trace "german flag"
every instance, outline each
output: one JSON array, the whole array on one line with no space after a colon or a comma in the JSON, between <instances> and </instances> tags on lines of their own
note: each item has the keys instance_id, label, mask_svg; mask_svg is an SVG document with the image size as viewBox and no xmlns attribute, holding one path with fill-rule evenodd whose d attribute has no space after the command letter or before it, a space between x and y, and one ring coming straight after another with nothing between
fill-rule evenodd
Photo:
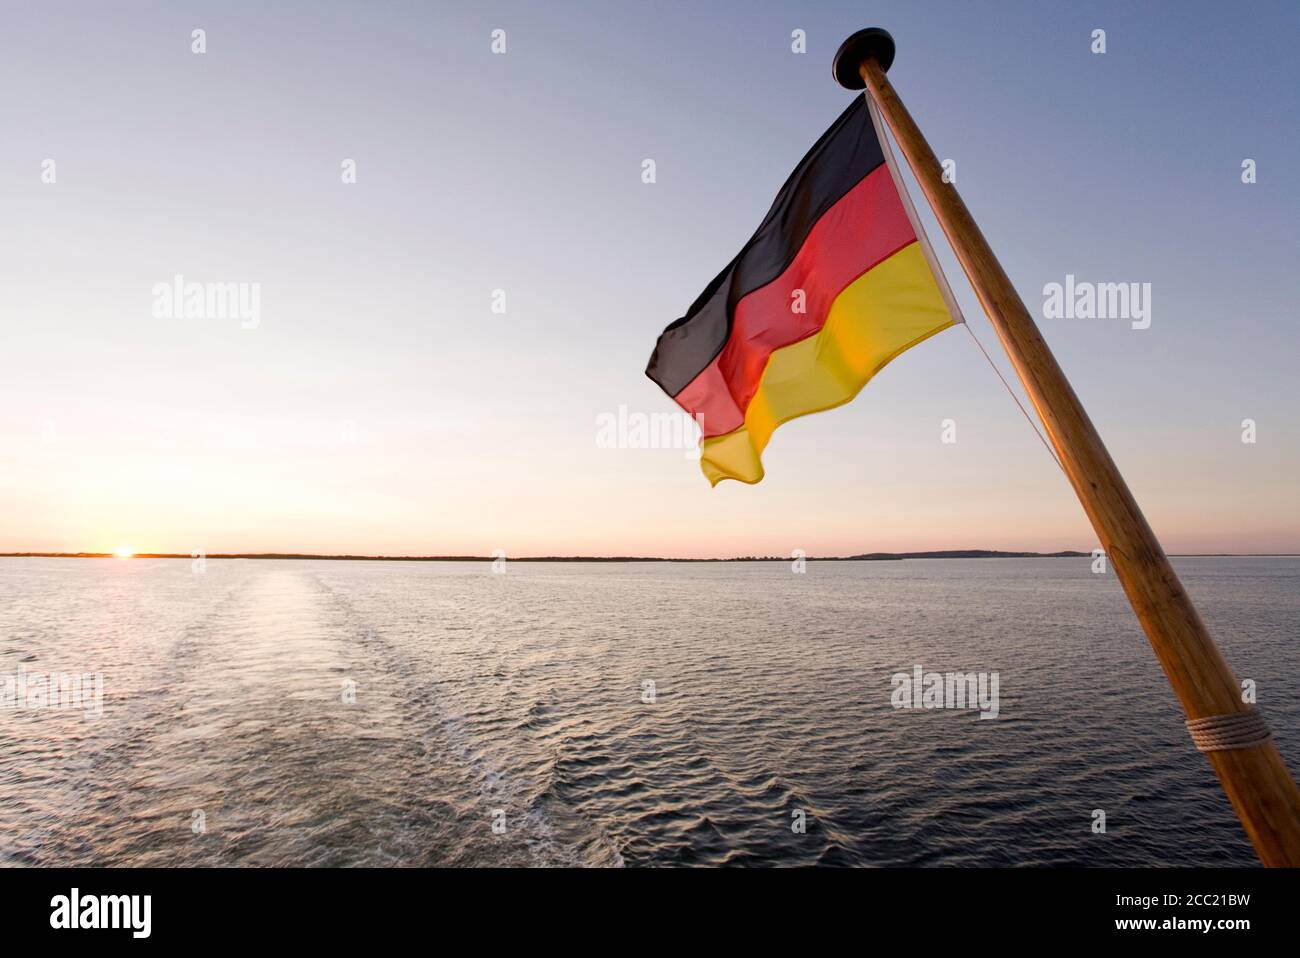
<instances>
[{"instance_id":1,"label":"german flag","mask_svg":"<svg viewBox=\"0 0 1300 958\"><path fill-rule=\"evenodd\" d=\"M681 318L663 330L649 362L646 374L702 425L702 469L713 486L726 477L754 484L764 477L761 455L777 426L794 418L848 403L894 356L962 319L916 217L874 109L860 96L819 139L787 180L757 232Z\"/></svg>"}]
</instances>

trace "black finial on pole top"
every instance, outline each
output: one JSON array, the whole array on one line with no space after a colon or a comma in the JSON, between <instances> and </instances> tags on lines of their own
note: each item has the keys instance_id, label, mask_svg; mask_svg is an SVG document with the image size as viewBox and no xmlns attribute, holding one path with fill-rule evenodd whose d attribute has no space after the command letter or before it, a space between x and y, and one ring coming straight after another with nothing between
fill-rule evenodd
<instances>
[{"instance_id":1,"label":"black finial on pole top","mask_svg":"<svg viewBox=\"0 0 1300 958\"><path fill-rule=\"evenodd\" d=\"M869 58L877 59L883 73L887 72L894 60L895 46L892 36L884 29L872 27L861 30L848 37L841 45L833 59L833 75L840 85L850 90L861 90L866 86L860 74L860 63Z\"/></svg>"}]
</instances>

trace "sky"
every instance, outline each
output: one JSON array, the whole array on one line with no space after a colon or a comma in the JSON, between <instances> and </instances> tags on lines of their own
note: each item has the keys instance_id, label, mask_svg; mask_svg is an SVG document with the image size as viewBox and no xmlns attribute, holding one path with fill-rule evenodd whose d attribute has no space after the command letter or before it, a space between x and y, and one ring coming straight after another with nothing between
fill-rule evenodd
<instances>
[{"instance_id":1,"label":"sky","mask_svg":"<svg viewBox=\"0 0 1300 958\"><path fill-rule=\"evenodd\" d=\"M642 373L658 333L684 311L755 230L788 172L852 96L830 78L831 56L847 34L871 24L892 31L899 49L890 77L939 157L955 161L956 184L1067 373L1168 552L1300 552L1300 398L1297 391L1300 67L1294 53L1300 10L1294 3L655 3L259 3L5 4L0 20L0 551L300 552L390 554L790 555L963 548L1092 550L1098 543L1066 481L968 335L949 329L892 362L851 405L783 425L767 449L763 483L710 486L682 448L601 448L600 423L677 408ZM1044 288L1073 274L1078 281L1151 283L1151 327L1119 319L1044 318ZM179 275L187 282L258 284L257 317L169 315L157 289ZM965 316L1010 380L1010 366L916 187L911 190ZM1241 182L1244 159L1255 160L1256 183ZM805 31L806 53L792 51L793 30Z\"/></svg>"}]
</instances>

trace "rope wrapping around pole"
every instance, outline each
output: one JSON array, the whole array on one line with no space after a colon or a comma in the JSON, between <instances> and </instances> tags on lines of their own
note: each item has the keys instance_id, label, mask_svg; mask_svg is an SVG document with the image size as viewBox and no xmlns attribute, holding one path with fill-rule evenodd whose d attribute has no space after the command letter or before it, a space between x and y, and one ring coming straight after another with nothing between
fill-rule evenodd
<instances>
[{"instance_id":1,"label":"rope wrapping around pole","mask_svg":"<svg viewBox=\"0 0 1300 958\"><path fill-rule=\"evenodd\" d=\"M1252 748L1272 739L1272 733L1259 710L1253 707L1244 711L1185 720L1185 724L1196 748L1202 752L1216 752Z\"/></svg>"}]
</instances>

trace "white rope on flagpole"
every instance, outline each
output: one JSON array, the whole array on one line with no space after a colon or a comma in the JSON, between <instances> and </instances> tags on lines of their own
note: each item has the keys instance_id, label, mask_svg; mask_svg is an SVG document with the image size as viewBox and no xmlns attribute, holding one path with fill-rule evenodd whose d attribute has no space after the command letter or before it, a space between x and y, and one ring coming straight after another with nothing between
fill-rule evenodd
<instances>
[{"instance_id":1,"label":"white rope on flagpole","mask_svg":"<svg viewBox=\"0 0 1300 958\"><path fill-rule=\"evenodd\" d=\"M1056 453L1035 421L993 361L985 348L973 331L968 323L962 323L980 351L1026 419L1052 458L1064 473L1065 469Z\"/></svg>"},{"instance_id":2,"label":"white rope on flagpole","mask_svg":"<svg viewBox=\"0 0 1300 958\"><path fill-rule=\"evenodd\" d=\"M894 156L884 124L871 97L864 92L864 98L888 168L920 246L936 280L942 297L956 325L964 326L978 348L1059 468L1065 473L1064 466L1037 423L1022 403L967 322L963 314L925 232L924 227L911 200L901 170Z\"/></svg>"},{"instance_id":3,"label":"white rope on flagpole","mask_svg":"<svg viewBox=\"0 0 1300 958\"><path fill-rule=\"evenodd\" d=\"M1250 748L1271 740L1271 731L1256 707L1252 706L1244 711L1186 720L1185 724L1196 748L1203 752L1234 750Z\"/></svg>"}]
</instances>

